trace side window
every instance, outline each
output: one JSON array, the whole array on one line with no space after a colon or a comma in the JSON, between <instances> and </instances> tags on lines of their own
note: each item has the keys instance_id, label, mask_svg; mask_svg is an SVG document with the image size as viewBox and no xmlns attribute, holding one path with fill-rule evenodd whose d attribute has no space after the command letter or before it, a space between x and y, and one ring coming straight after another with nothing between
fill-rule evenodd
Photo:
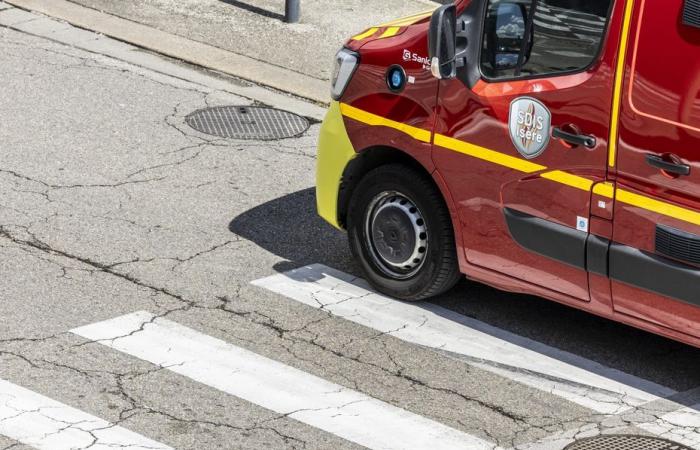
<instances>
[{"instance_id":1,"label":"side window","mask_svg":"<svg viewBox=\"0 0 700 450\"><path fill-rule=\"evenodd\" d=\"M485 22L481 62L482 73L486 78L493 79L528 77L571 72L584 69L592 63L599 53L610 13L612 0L489 0Z\"/></svg>"}]
</instances>

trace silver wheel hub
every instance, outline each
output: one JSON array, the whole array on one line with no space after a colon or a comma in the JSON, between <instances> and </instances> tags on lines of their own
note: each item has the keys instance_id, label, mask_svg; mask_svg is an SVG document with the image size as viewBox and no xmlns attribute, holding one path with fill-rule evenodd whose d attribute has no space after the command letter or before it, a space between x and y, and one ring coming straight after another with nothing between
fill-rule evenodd
<instances>
[{"instance_id":1,"label":"silver wheel hub","mask_svg":"<svg viewBox=\"0 0 700 450\"><path fill-rule=\"evenodd\" d=\"M428 239L428 231L422 214L413 202L405 196L396 192L385 192L380 194L372 201L366 221L366 227L365 231L371 256L378 267L387 275L396 279L404 279L413 276L422 267L427 253Z\"/></svg>"}]
</instances>

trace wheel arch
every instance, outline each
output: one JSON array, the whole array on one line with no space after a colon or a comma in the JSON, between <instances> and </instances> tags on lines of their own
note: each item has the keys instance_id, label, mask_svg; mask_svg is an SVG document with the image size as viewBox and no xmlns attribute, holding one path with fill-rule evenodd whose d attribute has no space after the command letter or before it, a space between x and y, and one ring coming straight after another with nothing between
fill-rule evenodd
<instances>
[{"instance_id":1,"label":"wheel arch","mask_svg":"<svg viewBox=\"0 0 700 450\"><path fill-rule=\"evenodd\" d=\"M361 179L370 171L384 165L391 164L403 164L409 166L418 170L427 177L432 178L430 172L419 162L407 153L399 149L387 146L374 146L359 152L357 156L351 160L344 170L342 176L340 188L338 195L338 218L340 225L345 229L347 225L347 213L349 204L353 194Z\"/></svg>"},{"instance_id":2,"label":"wheel arch","mask_svg":"<svg viewBox=\"0 0 700 450\"><path fill-rule=\"evenodd\" d=\"M353 193L359 182L368 172L383 165L390 164L404 164L413 168L425 175L426 179L430 180L440 193L445 205L448 209L452 222L459 264L463 268L466 263L462 249L463 245L462 233L456 207L449 188L437 169L430 170L408 153L397 148L386 146L374 146L359 152L357 157L350 161L343 173L338 198L338 219L341 226L346 229L348 207Z\"/></svg>"}]
</instances>

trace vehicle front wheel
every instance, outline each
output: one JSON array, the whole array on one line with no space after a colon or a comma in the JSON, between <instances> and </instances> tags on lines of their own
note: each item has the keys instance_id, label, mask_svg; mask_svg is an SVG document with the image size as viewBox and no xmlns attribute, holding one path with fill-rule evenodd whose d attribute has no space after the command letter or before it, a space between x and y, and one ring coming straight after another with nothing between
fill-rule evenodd
<instances>
[{"instance_id":1,"label":"vehicle front wheel","mask_svg":"<svg viewBox=\"0 0 700 450\"><path fill-rule=\"evenodd\" d=\"M441 195L430 179L420 172L405 165L392 164L379 167L369 172L359 183L350 201L347 218L348 232L351 250L370 284L381 293L406 301L419 301L438 295L452 288L460 277L452 224L449 212Z\"/></svg>"}]
</instances>

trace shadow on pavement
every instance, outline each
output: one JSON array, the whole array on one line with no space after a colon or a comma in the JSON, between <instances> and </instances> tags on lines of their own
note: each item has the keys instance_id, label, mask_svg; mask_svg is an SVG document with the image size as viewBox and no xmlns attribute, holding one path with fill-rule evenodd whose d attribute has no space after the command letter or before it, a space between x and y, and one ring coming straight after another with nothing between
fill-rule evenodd
<instances>
[{"instance_id":1,"label":"shadow on pavement","mask_svg":"<svg viewBox=\"0 0 700 450\"><path fill-rule=\"evenodd\" d=\"M329 225L316 214L315 190L310 188L289 194L260 205L234 218L229 225L230 231L256 244L269 252L287 260L274 266L275 271L284 272L309 264L320 263L348 272L355 273L356 269L352 261L345 234Z\"/></svg>"},{"instance_id":2,"label":"shadow on pavement","mask_svg":"<svg viewBox=\"0 0 700 450\"><path fill-rule=\"evenodd\" d=\"M591 360L601 364L682 392L700 386L700 350L615 322L534 296L508 293L464 279L453 290L433 300L432 303L506 331ZM307 265L319 263L358 276L358 269L351 258L345 234L329 226L316 214L314 189L309 188L270 201L245 212L232 220L229 226L230 231L251 241L266 250L286 260L273 266L276 271L283 272Z\"/></svg>"},{"instance_id":3,"label":"shadow on pavement","mask_svg":"<svg viewBox=\"0 0 700 450\"><path fill-rule=\"evenodd\" d=\"M280 20L284 21L284 15L280 14L249 4L249 3L237 0L219 0L224 3L255 13L259 15L271 18Z\"/></svg>"},{"instance_id":4,"label":"shadow on pavement","mask_svg":"<svg viewBox=\"0 0 700 450\"><path fill-rule=\"evenodd\" d=\"M482 284L464 280L455 289L432 302L453 312L475 319L502 330L592 361L634 376L683 392L700 386L700 350L693 347L567 306L535 296L503 292ZM575 361L568 361L567 356L554 353L549 356L595 372L591 367L581 366ZM523 343L503 336L498 332L487 332L492 335L519 345ZM540 348L527 346L532 350L542 352ZM694 398L691 404L698 404L700 398Z\"/></svg>"}]
</instances>

